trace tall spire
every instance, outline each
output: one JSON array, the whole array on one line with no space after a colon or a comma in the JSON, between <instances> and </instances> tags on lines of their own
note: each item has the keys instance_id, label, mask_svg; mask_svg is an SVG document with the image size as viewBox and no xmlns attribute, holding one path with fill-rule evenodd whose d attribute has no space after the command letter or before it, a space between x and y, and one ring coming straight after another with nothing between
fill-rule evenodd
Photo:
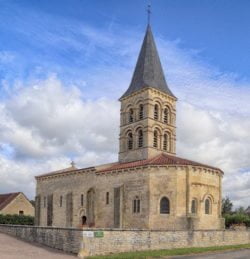
<instances>
[{"instance_id":1,"label":"tall spire","mask_svg":"<svg viewBox=\"0 0 250 259\"><path fill-rule=\"evenodd\" d=\"M144 88L152 87L157 89L170 95L174 97L173 93L170 90L166 82L164 74L160 60L156 46L152 32L150 24L148 24L145 36L137 62L133 76L129 87L125 93L121 98L123 98L131 94Z\"/></svg>"}]
</instances>

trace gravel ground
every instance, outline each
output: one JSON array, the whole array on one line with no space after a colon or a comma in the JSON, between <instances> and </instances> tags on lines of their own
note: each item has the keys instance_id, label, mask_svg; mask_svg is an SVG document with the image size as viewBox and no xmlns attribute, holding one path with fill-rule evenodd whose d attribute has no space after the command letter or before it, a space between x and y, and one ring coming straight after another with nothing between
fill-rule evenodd
<instances>
[{"instance_id":1,"label":"gravel ground","mask_svg":"<svg viewBox=\"0 0 250 259\"><path fill-rule=\"evenodd\" d=\"M0 259L69 259L78 258L75 256L70 254L66 254L61 252L58 250L52 249L32 243L28 243L10 236L0 233Z\"/></svg>"}]
</instances>

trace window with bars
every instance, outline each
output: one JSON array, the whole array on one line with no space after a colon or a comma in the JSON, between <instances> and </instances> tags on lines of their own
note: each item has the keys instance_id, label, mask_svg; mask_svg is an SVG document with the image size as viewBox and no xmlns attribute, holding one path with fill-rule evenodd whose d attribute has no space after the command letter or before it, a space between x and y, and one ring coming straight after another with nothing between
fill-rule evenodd
<instances>
[{"instance_id":1,"label":"window with bars","mask_svg":"<svg viewBox=\"0 0 250 259\"><path fill-rule=\"evenodd\" d=\"M169 123L169 110L170 109L166 108L164 110L164 123Z\"/></svg>"},{"instance_id":2,"label":"window with bars","mask_svg":"<svg viewBox=\"0 0 250 259\"><path fill-rule=\"evenodd\" d=\"M132 123L134 120L134 113L133 109L130 109L129 112L129 123Z\"/></svg>"},{"instance_id":3,"label":"window with bars","mask_svg":"<svg viewBox=\"0 0 250 259\"><path fill-rule=\"evenodd\" d=\"M85 205L84 204L84 196L85 195L81 194L80 203L81 201L81 206Z\"/></svg>"},{"instance_id":4,"label":"window with bars","mask_svg":"<svg viewBox=\"0 0 250 259\"><path fill-rule=\"evenodd\" d=\"M140 130L138 132L138 146L139 148L143 147L143 132L144 131Z\"/></svg>"},{"instance_id":5,"label":"window with bars","mask_svg":"<svg viewBox=\"0 0 250 259\"><path fill-rule=\"evenodd\" d=\"M166 134L164 134L163 139L163 150L167 151L168 149L168 135Z\"/></svg>"},{"instance_id":6,"label":"window with bars","mask_svg":"<svg viewBox=\"0 0 250 259\"><path fill-rule=\"evenodd\" d=\"M156 149L158 146L158 133L156 129L154 132L153 145Z\"/></svg>"},{"instance_id":7,"label":"window with bars","mask_svg":"<svg viewBox=\"0 0 250 259\"><path fill-rule=\"evenodd\" d=\"M137 196L133 201L133 213L140 213L140 209L141 203L140 205L140 200Z\"/></svg>"},{"instance_id":8,"label":"window with bars","mask_svg":"<svg viewBox=\"0 0 250 259\"><path fill-rule=\"evenodd\" d=\"M163 197L160 202L160 214L170 214L170 203L168 198L167 197Z\"/></svg>"},{"instance_id":9,"label":"window with bars","mask_svg":"<svg viewBox=\"0 0 250 259\"><path fill-rule=\"evenodd\" d=\"M133 137L132 132L129 132L128 135L128 148L129 150L133 149Z\"/></svg>"},{"instance_id":10,"label":"window with bars","mask_svg":"<svg viewBox=\"0 0 250 259\"><path fill-rule=\"evenodd\" d=\"M159 106L156 104L155 103L154 110L154 119L157 120L159 119Z\"/></svg>"},{"instance_id":11,"label":"window with bars","mask_svg":"<svg viewBox=\"0 0 250 259\"><path fill-rule=\"evenodd\" d=\"M144 106L141 104L140 103L139 110L139 119L142 120L144 116Z\"/></svg>"},{"instance_id":12,"label":"window with bars","mask_svg":"<svg viewBox=\"0 0 250 259\"><path fill-rule=\"evenodd\" d=\"M109 192L106 192L106 203L108 206L109 202Z\"/></svg>"}]
</instances>

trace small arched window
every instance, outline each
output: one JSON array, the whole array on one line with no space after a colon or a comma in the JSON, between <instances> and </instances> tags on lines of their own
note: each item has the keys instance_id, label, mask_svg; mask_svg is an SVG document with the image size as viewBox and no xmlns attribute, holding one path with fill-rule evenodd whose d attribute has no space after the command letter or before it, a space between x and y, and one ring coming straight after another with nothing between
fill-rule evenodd
<instances>
[{"instance_id":1,"label":"small arched window","mask_svg":"<svg viewBox=\"0 0 250 259\"><path fill-rule=\"evenodd\" d=\"M197 200L195 199L193 199L191 203L191 212L192 214L196 214L197 212Z\"/></svg>"},{"instance_id":2,"label":"small arched window","mask_svg":"<svg viewBox=\"0 0 250 259\"><path fill-rule=\"evenodd\" d=\"M158 133L156 129L154 132L153 143L153 145L156 149L158 146Z\"/></svg>"},{"instance_id":3,"label":"small arched window","mask_svg":"<svg viewBox=\"0 0 250 259\"><path fill-rule=\"evenodd\" d=\"M129 110L129 123L132 123L134 120L134 112L132 108Z\"/></svg>"},{"instance_id":4,"label":"small arched window","mask_svg":"<svg viewBox=\"0 0 250 259\"><path fill-rule=\"evenodd\" d=\"M138 147L141 148L143 147L143 131L140 129L138 132Z\"/></svg>"},{"instance_id":5,"label":"small arched window","mask_svg":"<svg viewBox=\"0 0 250 259\"><path fill-rule=\"evenodd\" d=\"M164 110L164 123L167 123L168 125L169 121L169 110L170 109L166 108Z\"/></svg>"},{"instance_id":6,"label":"small arched window","mask_svg":"<svg viewBox=\"0 0 250 259\"><path fill-rule=\"evenodd\" d=\"M160 202L160 214L170 214L170 203L168 198L167 197L163 197Z\"/></svg>"},{"instance_id":7,"label":"small arched window","mask_svg":"<svg viewBox=\"0 0 250 259\"><path fill-rule=\"evenodd\" d=\"M208 197L205 201L205 214L211 214L211 202L209 198Z\"/></svg>"},{"instance_id":8,"label":"small arched window","mask_svg":"<svg viewBox=\"0 0 250 259\"><path fill-rule=\"evenodd\" d=\"M155 103L154 110L154 119L157 120L159 119L159 106L156 104Z\"/></svg>"},{"instance_id":9,"label":"small arched window","mask_svg":"<svg viewBox=\"0 0 250 259\"><path fill-rule=\"evenodd\" d=\"M129 132L128 135L128 141L127 145L128 143L128 148L129 150L133 149L133 137L132 132Z\"/></svg>"},{"instance_id":10,"label":"small arched window","mask_svg":"<svg viewBox=\"0 0 250 259\"><path fill-rule=\"evenodd\" d=\"M166 151L168 150L168 134L164 134L163 139L163 150Z\"/></svg>"},{"instance_id":11,"label":"small arched window","mask_svg":"<svg viewBox=\"0 0 250 259\"><path fill-rule=\"evenodd\" d=\"M139 107L139 120L142 120L144 116L144 108L143 104L140 104Z\"/></svg>"}]
</instances>

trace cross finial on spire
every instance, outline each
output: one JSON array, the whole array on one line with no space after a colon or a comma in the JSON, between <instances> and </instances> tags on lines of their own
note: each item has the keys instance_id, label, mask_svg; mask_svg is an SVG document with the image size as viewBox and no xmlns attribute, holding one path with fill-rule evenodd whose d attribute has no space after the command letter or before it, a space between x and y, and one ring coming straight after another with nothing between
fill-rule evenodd
<instances>
[{"instance_id":1,"label":"cross finial on spire","mask_svg":"<svg viewBox=\"0 0 250 259\"><path fill-rule=\"evenodd\" d=\"M152 13L151 10L151 4L149 1L147 10L148 18L148 26L150 24L151 14Z\"/></svg>"}]
</instances>

